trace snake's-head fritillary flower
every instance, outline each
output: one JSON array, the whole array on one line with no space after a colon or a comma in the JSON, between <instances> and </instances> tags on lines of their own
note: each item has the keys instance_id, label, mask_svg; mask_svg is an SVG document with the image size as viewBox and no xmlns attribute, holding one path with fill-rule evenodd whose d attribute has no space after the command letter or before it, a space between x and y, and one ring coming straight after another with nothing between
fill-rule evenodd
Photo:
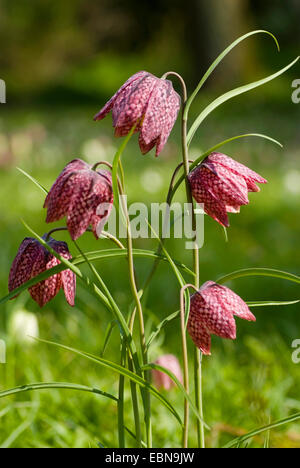
<instances>
[{"instance_id":1,"label":"snake's-head fritillary flower","mask_svg":"<svg viewBox=\"0 0 300 468\"><path fill-rule=\"evenodd\" d=\"M234 340L236 337L236 325L234 316L250 321L256 321L256 319L249 309L247 305L240 297L227 287L209 281L204 284L196 293L191 296L190 303L190 311L187 329L195 345L206 355L210 355L211 339L211 333L220 337Z\"/></svg>"},{"instance_id":2,"label":"snake's-head fritillary flower","mask_svg":"<svg viewBox=\"0 0 300 468\"><path fill-rule=\"evenodd\" d=\"M160 357L155 361L155 363L165 368L173 373L181 383L183 382L182 371L178 360L175 356L171 354L167 354ZM158 389L163 388L166 390L170 390L174 386L176 386L175 382L164 372L153 369L152 372L152 377L155 385Z\"/></svg>"},{"instance_id":3,"label":"snake's-head fritillary flower","mask_svg":"<svg viewBox=\"0 0 300 468\"><path fill-rule=\"evenodd\" d=\"M66 216L68 229L72 239L75 240L83 234L91 224L95 238L99 237L112 208L113 200L112 180L111 173L106 170L93 170L91 166L79 159L75 159L66 166L53 185L45 200L44 207L47 208L47 223L57 221Z\"/></svg>"},{"instance_id":4,"label":"snake's-head fritillary flower","mask_svg":"<svg viewBox=\"0 0 300 468\"><path fill-rule=\"evenodd\" d=\"M127 135L135 124L136 125L135 132L140 132L139 137L139 143L142 154L146 154L156 145L156 156L159 155L167 141L176 120L180 106L180 97L174 90L171 81L158 78L147 72L141 71L129 78L123 85L98 113L93 120L102 120L112 110L113 125L115 129L115 136L119 137Z\"/></svg>"},{"instance_id":5,"label":"snake's-head fritillary flower","mask_svg":"<svg viewBox=\"0 0 300 468\"><path fill-rule=\"evenodd\" d=\"M10 292L41 273L54 267L61 262L52 254L37 240L33 238L25 238L21 244L12 265L9 276L9 283L8 287ZM76 287L76 276L71 270L67 269L48 278L40 282L29 288L30 296L42 307L57 295L61 288L64 290L65 296L69 305L74 306ZM47 242L49 246L63 257L68 260L72 258L66 243L62 241L57 241L51 238ZM47 240L47 235L43 235L43 239Z\"/></svg>"},{"instance_id":6,"label":"snake's-head fritillary flower","mask_svg":"<svg viewBox=\"0 0 300 468\"><path fill-rule=\"evenodd\" d=\"M240 206L249 204L248 192L257 192L261 190L255 183L268 183L265 179L247 167L237 162L231 158L221 153L213 152L204 161L191 172L188 176L191 188L192 194L197 203L202 203L204 206L204 211L223 226L228 227L229 221L227 213L239 213Z\"/></svg>"}]
</instances>

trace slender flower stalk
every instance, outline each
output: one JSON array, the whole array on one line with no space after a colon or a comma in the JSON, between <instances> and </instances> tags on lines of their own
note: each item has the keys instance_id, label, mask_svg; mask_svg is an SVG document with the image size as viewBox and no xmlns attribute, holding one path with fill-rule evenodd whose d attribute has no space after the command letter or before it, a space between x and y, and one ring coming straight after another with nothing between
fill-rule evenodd
<instances>
[{"instance_id":1,"label":"slender flower stalk","mask_svg":"<svg viewBox=\"0 0 300 468\"><path fill-rule=\"evenodd\" d=\"M187 126L188 112L186 111L187 97L187 91L185 83L182 77L175 72L167 72L164 76L172 75L178 78L182 86L183 101L182 110L181 130L182 148L182 154L184 170L187 201L192 208L192 223L193 229L195 232L196 224L193 201L191 190L188 178L190 170L190 163L188 154L187 133ZM195 375L194 375L196 394L196 406L203 422L202 386L202 355L196 350L194 357L194 369ZM193 252L193 260L195 276L195 282L194 284L197 289L199 288L199 278L200 274L199 267L199 249L195 241ZM201 448L205 448L204 431L204 426L201 421L197 421L197 432L198 444ZM185 401L185 418L188 426L189 410L187 401ZM186 340L183 340L183 345L186 349ZM172 190L170 193L170 198L172 198ZM187 439L185 434L185 443L187 443ZM184 348L184 353L187 351Z\"/></svg>"},{"instance_id":2,"label":"slender flower stalk","mask_svg":"<svg viewBox=\"0 0 300 468\"><path fill-rule=\"evenodd\" d=\"M144 367L148 362L148 352L146 342L144 320L142 307L136 282L134 266L132 236L131 234L130 221L126 203L123 196L122 197L124 188L119 183L119 189L121 197L121 205L126 219L127 241L128 259L129 277L131 288L138 314L139 321L140 341L142 356L142 360ZM151 411L150 395L147 389L144 393L145 397L145 410L146 440L148 449L152 447ZM150 382L150 375L149 371L145 371L144 376L146 381ZM133 320L131 325L133 328Z\"/></svg>"},{"instance_id":3,"label":"slender flower stalk","mask_svg":"<svg viewBox=\"0 0 300 468\"><path fill-rule=\"evenodd\" d=\"M186 340L185 317L184 290L190 285L186 285L181 289L180 296L180 302L181 306L180 313L181 335L182 344L183 362L183 383L187 394L189 394L189 377L188 358L187 345ZM184 404L184 421L182 439L182 444L183 448L188 448L188 440L189 418L189 403L187 399L185 399Z\"/></svg>"},{"instance_id":4,"label":"slender flower stalk","mask_svg":"<svg viewBox=\"0 0 300 468\"><path fill-rule=\"evenodd\" d=\"M119 378L118 404L118 428L119 444L119 448L125 448L125 440L124 417L124 397L125 383L125 379L123 375L120 375ZM126 359L126 344L124 339L122 336L121 341L121 354L120 365L125 367Z\"/></svg>"}]
</instances>

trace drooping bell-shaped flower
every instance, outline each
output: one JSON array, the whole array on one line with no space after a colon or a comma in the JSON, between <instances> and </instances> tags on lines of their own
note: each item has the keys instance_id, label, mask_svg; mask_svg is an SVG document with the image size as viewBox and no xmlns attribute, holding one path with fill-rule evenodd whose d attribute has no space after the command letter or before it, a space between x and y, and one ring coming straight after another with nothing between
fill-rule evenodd
<instances>
[{"instance_id":1,"label":"drooping bell-shaped flower","mask_svg":"<svg viewBox=\"0 0 300 468\"><path fill-rule=\"evenodd\" d=\"M178 360L175 355L170 354L166 354L158 358L155 363L165 368L173 373L181 383L183 382L182 371ZM165 373L159 370L153 369L152 374L153 381L157 389L164 388L165 390L169 390L176 385L174 381Z\"/></svg>"},{"instance_id":2,"label":"drooping bell-shaped flower","mask_svg":"<svg viewBox=\"0 0 300 468\"><path fill-rule=\"evenodd\" d=\"M123 85L98 113L93 120L102 120L112 110L113 124L115 131L115 136L119 137L127 135L135 124L136 125L135 132L140 132L139 137L139 143L142 154L146 154L156 145L156 156L159 155L167 141L176 120L180 106L181 98L174 90L171 81L158 78L148 72L142 71L130 77Z\"/></svg>"},{"instance_id":3,"label":"drooping bell-shaped flower","mask_svg":"<svg viewBox=\"0 0 300 468\"><path fill-rule=\"evenodd\" d=\"M91 166L79 159L75 159L66 166L53 185L45 200L44 207L47 208L47 223L57 221L66 216L67 220L67 226L72 239L75 240L83 234L91 224L95 238L99 237L112 208L113 200L112 180L110 171L104 170L93 170Z\"/></svg>"},{"instance_id":4,"label":"drooping bell-shaped flower","mask_svg":"<svg viewBox=\"0 0 300 468\"><path fill-rule=\"evenodd\" d=\"M256 319L249 309L247 305L240 297L227 287L218 284L208 280L190 299L190 310L187 329L194 343L203 353L207 355L211 354L210 350L211 344L211 333L220 337L234 340L236 337L236 325L234 316L250 321L256 321Z\"/></svg>"},{"instance_id":5,"label":"drooping bell-shaped flower","mask_svg":"<svg viewBox=\"0 0 300 468\"><path fill-rule=\"evenodd\" d=\"M10 270L8 287L10 292L41 273L54 267L61 262L52 254L37 240L33 238L25 238L19 248L17 255L14 260ZM48 278L40 282L29 288L29 292L32 298L42 307L57 295L61 288L64 290L65 296L69 305L74 306L76 287L76 276L71 270L67 269ZM68 260L72 258L66 243L62 241L57 241L51 238L47 242L49 246L63 257ZM45 241L48 235L43 235Z\"/></svg>"},{"instance_id":6,"label":"drooping bell-shaped flower","mask_svg":"<svg viewBox=\"0 0 300 468\"><path fill-rule=\"evenodd\" d=\"M231 158L221 153L213 152L205 160L190 173L188 177L191 188L192 194L197 203L204 203L204 211L223 226L228 227L229 221L227 213L239 213L240 206L249 204L248 192L257 192L261 190L255 183L268 183L265 179L247 167L237 162Z\"/></svg>"}]
</instances>

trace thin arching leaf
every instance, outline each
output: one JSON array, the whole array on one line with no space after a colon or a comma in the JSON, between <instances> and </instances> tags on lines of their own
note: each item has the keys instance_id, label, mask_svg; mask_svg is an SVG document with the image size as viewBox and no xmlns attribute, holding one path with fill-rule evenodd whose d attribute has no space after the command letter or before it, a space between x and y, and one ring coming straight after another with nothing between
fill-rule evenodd
<instances>
[{"instance_id":1,"label":"thin arching leaf","mask_svg":"<svg viewBox=\"0 0 300 468\"><path fill-rule=\"evenodd\" d=\"M178 281L182 289L184 287L186 283L184 279L172 258L169 254L164 245L162 241L151 225L148 223L151 230L152 231L159 242L162 250L164 253L173 270ZM185 328L186 328L188 320L189 313L190 307L190 297L187 289L186 288L184 292L185 302Z\"/></svg>"},{"instance_id":2,"label":"thin arching leaf","mask_svg":"<svg viewBox=\"0 0 300 468\"><path fill-rule=\"evenodd\" d=\"M252 431L244 435L234 439L224 446L224 448L231 448L246 441L250 438L265 432L281 426L285 424L291 423L296 421L300 419L300 413L297 413L293 415L283 419L279 420L276 422L263 426Z\"/></svg>"},{"instance_id":3,"label":"thin arching leaf","mask_svg":"<svg viewBox=\"0 0 300 468\"><path fill-rule=\"evenodd\" d=\"M190 106L198 93L204 84L215 69L226 56L239 44L246 39L253 35L260 34L265 34L271 36L274 40L276 44L278 51L280 50L279 44L276 38L273 34L268 31L264 30L254 30L240 37L228 46L216 59L212 64L207 71L203 76L198 85L188 100L185 107L184 117L187 118Z\"/></svg>"},{"instance_id":4,"label":"thin arching leaf","mask_svg":"<svg viewBox=\"0 0 300 468\"><path fill-rule=\"evenodd\" d=\"M222 284L232 280L244 277L253 276L261 276L277 278L286 280L300 284L300 277L296 275L286 272L280 270L265 268L249 268L247 269L241 269L220 278L215 282Z\"/></svg>"},{"instance_id":5,"label":"thin arching leaf","mask_svg":"<svg viewBox=\"0 0 300 468\"><path fill-rule=\"evenodd\" d=\"M30 180L37 186L47 195L48 193L47 189L42 185L32 176L22 169L18 167L16 169L24 175Z\"/></svg>"},{"instance_id":6,"label":"thin arching leaf","mask_svg":"<svg viewBox=\"0 0 300 468\"><path fill-rule=\"evenodd\" d=\"M247 305L250 307L257 307L276 306L283 306L292 305L296 304L300 302L300 300L296 300L292 301L251 301L247 302Z\"/></svg>"},{"instance_id":7,"label":"thin arching leaf","mask_svg":"<svg viewBox=\"0 0 300 468\"><path fill-rule=\"evenodd\" d=\"M227 92L221 96L216 99L203 110L196 119L192 125L189 131L187 137L187 141L189 145L194 135L198 128L208 115L214 110L222 104L231 99L235 97L265 84L280 76L296 64L300 57L298 57L285 67L277 72L262 79L239 87Z\"/></svg>"},{"instance_id":8,"label":"thin arching leaf","mask_svg":"<svg viewBox=\"0 0 300 468\"><path fill-rule=\"evenodd\" d=\"M58 343L42 339L34 338L36 341L60 348L76 354L84 358L94 362L120 375L122 375L141 387L141 388L146 389L162 403L173 415L178 421L182 425L181 419L179 415L175 409L171 404L159 391L140 376L135 373L131 372L130 370L115 363L83 351Z\"/></svg>"},{"instance_id":9,"label":"thin arching leaf","mask_svg":"<svg viewBox=\"0 0 300 468\"><path fill-rule=\"evenodd\" d=\"M85 278L82 272L75 266L85 263L85 259L82 255L78 255L66 263L62 259L62 263L38 275L25 283L4 297L0 299L0 305L6 302L35 284L46 279L51 276L69 268L82 279ZM100 251L94 251L84 254L89 261L94 261L114 258L123 257L125 258L127 254L127 250L113 249L107 249ZM133 249L133 255L137 257L148 258L158 258L168 263L167 257L158 254L152 251L141 249ZM194 272L180 262L174 261L176 266L189 275L194 276ZM56 253L57 259L61 257ZM106 305L109 303L106 300Z\"/></svg>"},{"instance_id":10,"label":"thin arching leaf","mask_svg":"<svg viewBox=\"0 0 300 468\"><path fill-rule=\"evenodd\" d=\"M103 342L103 346L100 355L100 357L103 357L107 346L111 336L114 328L117 324L118 322L115 320L112 321L108 323L110 324L108 324L105 332Z\"/></svg>"},{"instance_id":11,"label":"thin arching leaf","mask_svg":"<svg viewBox=\"0 0 300 468\"><path fill-rule=\"evenodd\" d=\"M137 125L134 125L126 137L121 145L118 149L115 155L113 160L112 171L112 181L114 197L114 201L117 212L119 212L119 200L118 179L118 170L120 166L120 159L129 141L135 130L136 126ZM123 174L122 177L123 179Z\"/></svg>"},{"instance_id":12,"label":"thin arching leaf","mask_svg":"<svg viewBox=\"0 0 300 468\"><path fill-rule=\"evenodd\" d=\"M148 339L147 343L147 347L150 347L151 344L158 335L163 328L171 322L176 319L180 316L180 310L177 311L171 314L164 319L159 323L155 329L151 334Z\"/></svg>"},{"instance_id":13,"label":"thin arching leaf","mask_svg":"<svg viewBox=\"0 0 300 468\"><path fill-rule=\"evenodd\" d=\"M6 390L0 392L0 398L2 398L13 395L21 393L39 390L56 389L74 390L77 391L89 392L103 396L118 402L118 400L116 397L108 393L102 391L96 388L78 384L61 382L50 382L48 383L37 383L27 384Z\"/></svg>"},{"instance_id":14,"label":"thin arching leaf","mask_svg":"<svg viewBox=\"0 0 300 468\"><path fill-rule=\"evenodd\" d=\"M198 420L200 420L204 424L207 429L211 428L204 422L200 416L198 411L194 405L194 404L191 398L186 391L184 387L175 375L169 370L164 367L157 364L151 363L142 367L143 370L153 370L153 369L157 370L166 374L172 379L179 389L183 394L185 398L189 403L191 408Z\"/></svg>"}]
</instances>

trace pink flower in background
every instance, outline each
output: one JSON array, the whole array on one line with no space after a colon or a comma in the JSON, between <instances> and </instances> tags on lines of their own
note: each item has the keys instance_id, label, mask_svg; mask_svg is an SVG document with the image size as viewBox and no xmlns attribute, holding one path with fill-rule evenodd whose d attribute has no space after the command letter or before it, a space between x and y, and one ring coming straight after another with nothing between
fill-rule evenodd
<instances>
[{"instance_id":1,"label":"pink flower in background","mask_svg":"<svg viewBox=\"0 0 300 468\"><path fill-rule=\"evenodd\" d=\"M187 330L196 346L206 355L211 354L210 350L211 344L211 333L223 338L232 339L236 339L236 325L234 316L250 321L256 321L256 319L249 309L247 305L240 297L227 287L208 281L196 293L191 296L190 305L190 312L188 322Z\"/></svg>"},{"instance_id":2,"label":"pink flower in background","mask_svg":"<svg viewBox=\"0 0 300 468\"><path fill-rule=\"evenodd\" d=\"M53 255L37 240L33 238L25 238L21 244L12 265L9 276L9 283L8 287L10 292L41 273L52 268L61 262ZM61 288L64 290L65 296L69 305L74 306L76 287L76 276L72 271L68 269L52 276L29 288L29 291L33 299L42 307L57 295ZM51 237L47 244L63 257L69 260L72 258L67 245L65 242L53 240ZM46 239L47 235L43 235L43 239Z\"/></svg>"},{"instance_id":3,"label":"pink flower in background","mask_svg":"<svg viewBox=\"0 0 300 468\"><path fill-rule=\"evenodd\" d=\"M67 220L67 227L72 239L75 240L83 234L88 228L90 224L97 239L106 222L112 207L113 199L112 180L110 171L104 170L92 170L92 166L79 159L75 159L66 166L53 185L46 198L44 205L47 209L46 223L57 221L66 216Z\"/></svg>"},{"instance_id":4,"label":"pink flower in background","mask_svg":"<svg viewBox=\"0 0 300 468\"><path fill-rule=\"evenodd\" d=\"M141 71L129 78L125 83L96 115L93 120L102 120L112 110L113 124L115 128L115 136L119 137L127 135L135 124L138 124L134 132L140 132L139 137L139 143L142 154L146 154L156 145L156 157L160 154L167 140L176 120L180 106L180 97L174 90L171 81L164 79L160 79L145 71Z\"/></svg>"},{"instance_id":5,"label":"pink flower in background","mask_svg":"<svg viewBox=\"0 0 300 468\"><path fill-rule=\"evenodd\" d=\"M162 356L155 361L155 363L167 369L173 373L181 383L183 382L182 371L178 360L175 356L171 354L167 354ZM166 390L169 390L176 385L172 379L166 374L160 371L153 369L152 372L152 377L155 385L158 389L163 388Z\"/></svg>"},{"instance_id":6,"label":"pink flower in background","mask_svg":"<svg viewBox=\"0 0 300 468\"><path fill-rule=\"evenodd\" d=\"M261 190L255 183L268 183L265 179L250 169L227 156L221 153L213 152L204 161L189 174L189 178L192 194L197 203L203 203L205 212L223 226L228 227L229 222L227 213L239 213L240 206L249 204L248 192L257 192Z\"/></svg>"}]
</instances>

